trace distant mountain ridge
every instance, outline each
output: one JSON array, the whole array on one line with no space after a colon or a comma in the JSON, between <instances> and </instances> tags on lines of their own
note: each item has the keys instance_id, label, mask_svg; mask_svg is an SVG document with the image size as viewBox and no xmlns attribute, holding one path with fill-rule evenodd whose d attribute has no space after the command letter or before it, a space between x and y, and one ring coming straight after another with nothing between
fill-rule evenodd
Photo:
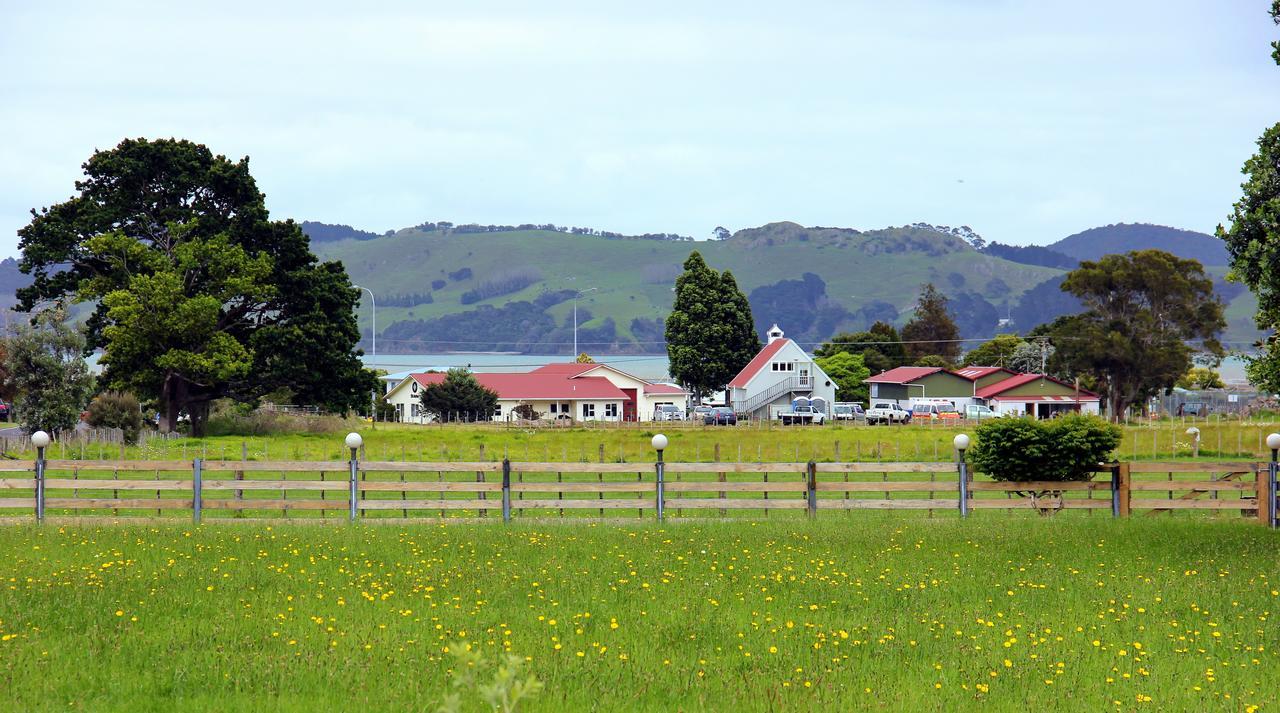
<instances>
[{"instance_id":1,"label":"distant mountain ridge","mask_svg":"<svg viewBox=\"0 0 1280 713\"><path fill-rule=\"evenodd\" d=\"M1093 228L1069 236L1047 246L1047 248L1078 260L1095 260L1104 255L1146 249L1160 249L1183 258L1196 259L1206 266L1229 266L1229 256L1222 241L1213 236L1199 232L1149 224L1129 224L1121 223Z\"/></svg>"}]
</instances>

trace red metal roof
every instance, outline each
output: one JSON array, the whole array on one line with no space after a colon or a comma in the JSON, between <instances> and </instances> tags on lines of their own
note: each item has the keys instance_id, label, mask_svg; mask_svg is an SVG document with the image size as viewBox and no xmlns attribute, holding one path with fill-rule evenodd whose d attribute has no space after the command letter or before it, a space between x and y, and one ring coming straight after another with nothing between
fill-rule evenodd
<instances>
[{"instance_id":1,"label":"red metal roof","mask_svg":"<svg viewBox=\"0 0 1280 713\"><path fill-rule=\"evenodd\" d=\"M644 388L645 394L678 395L687 395L689 392L677 386L669 384L662 384L647 384Z\"/></svg>"},{"instance_id":2,"label":"red metal roof","mask_svg":"<svg viewBox=\"0 0 1280 713\"><path fill-rule=\"evenodd\" d=\"M537 368L527 373L544 374L555 374L567 377L572 377L577 376L601 366L600 364L594 363L586 363L570 362L568 363L552 363Z\"/></svg>"},{"instance_id":3,"label":"red metal roof","mask_svg":"<svg viewBox=\"0 0 1280 713\"><path fill-rule=\"evenodd\" d=\"M626 395L608 379L601 377L579 377L571 379L562 374L529 372L531 373L478 373L473 375L481 385L497 393L501 400L573 400L577 399L626 400ZM415 373L411 377L422 386L443 382L446 375L439 373Z\"/></svg>"},{"instance_id":4,"label":"red metal roof","mask_svg":"<svg viewBox=\"0 0 1280 713\"><path fill-rule=\"evenodd\" d=\"M876 383L905 384L944 370L939 367L897 367L866 379L864 383Z\"/></svg>"},{"instance_id":5,"label":"red metal roof","mask_svg":"<svg viewBox=\"0 0 1280 713\"><path fill-rule=\"evenodd\" d=\"M957 375L971 381L975 381L979 379L1001 371L1014 375L1018 373L1003 367L979 366L971 366L961 368L952 372Z\"/></svg>"},{"instance_id":6,"label":"red metal roof","mask_svg":"<svg viewBox=\"0 0 1280 713\"><path fill-rule=\"evenodd\" d=\"M1072 395L1047 395L1025 396L993 396L990 400L997 401L1022 402L1063 402L1072 403L1090 401L1099 401L1100 397L1089 392L1081 390L1079 399Z\"/></svg>"},{"instance_id":7,"label":"red metal roof","mask_svg":"<svg viewBox=\"0 0 1280 713\"><path fill-rule=\"evenodd\" d=\"M1007 379L1002 380L977 390L974 395L979 398L993 398L1010 389L1043 379L1053 382L1066 387L1075 389L1074 385L1070 384L1049 376L1038 374L1018 374ZM1082 388L1077 390L1080 395L1093 399L1097 399L1098 395ZM1013 399L1036 400L1036 397L1023 397L1007 397Z\"/></svg>"},{"instance_id":8,"label":"red metal roof","mask_svg":"<svg viewBox=\"0 0 1280 713\"><path fill-rule=\"evenodd\" d=\"M734 378L729 384L728 388L745 388L749 381L767 365L770 361L790 340L786 338L779 338L765 346Z\"/></svg>"}]
</instances>

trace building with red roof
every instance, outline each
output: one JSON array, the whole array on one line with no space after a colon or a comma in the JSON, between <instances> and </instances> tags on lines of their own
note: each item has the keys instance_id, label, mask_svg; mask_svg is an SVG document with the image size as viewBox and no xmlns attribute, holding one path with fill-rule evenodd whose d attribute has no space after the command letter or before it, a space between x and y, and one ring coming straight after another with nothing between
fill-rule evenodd
<instances>
[{"instance_id":1,"label":"building with red roof","mask_svg":"<svg viewBox=\"0 0 1280 713\"><path fill-rule=\"evenodd\" d=\"M1029 415L1044 418L1068 411L1098 414L1100 401L1096 394L1051 377L1037 374L1021 374L1002 367L970 366L952 370L935 367L898 367L866 379L872 400L890 400L909 407L922 401L948 401L964 415L970 407L979 409L984 405L1000 415Z\"/></svg>"},{"instance_id":2,"label":"building with red roof","mask_svg":"<svg viewBox=\"0 0 1280 713\"><path fill-rule=\"evenodd\" d=\"M768 332L768 342L730 382L726 390L727 403L738 414L757 419L772 419L780 410L789 409L797 399L804 399L829 415L835 400L835 385L816 363L814 359L792 340L787 338L775 323Z\"/></svg>"},{"instance_id":3,"label":"building with red roof","mask_svg":"<svg viewBox=\"0 0 1280 713\"><path fill-rule=\"evenodd\" d=\"M549 363L530 372L512 373L478 373L472 374L480 384L498 394L498 407L491 416L491 420L509 420L517 408L527 406L540 418L555 420L594 421L630 421L651 419L658 405L675 404L684 409L688 395L684 389L670 384L652 383L603 363ZM442 382L446 373L412 373L389 390L385 398L396 410L398 421L424 424L433 419L421 409L421 393L430 385Z\"/></svg>"}]
</instances>

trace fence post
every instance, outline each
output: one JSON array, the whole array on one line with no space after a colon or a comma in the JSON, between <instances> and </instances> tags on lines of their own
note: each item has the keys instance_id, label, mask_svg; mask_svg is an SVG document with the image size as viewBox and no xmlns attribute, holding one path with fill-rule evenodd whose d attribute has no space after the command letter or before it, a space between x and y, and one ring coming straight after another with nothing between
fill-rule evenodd
<instances>
[{"instance_id":1,"label":"fence post","mask_svg":"<svg viewBox=\"0 0 1280 713\"><path fill-rule=\"evenodd\" d=\"M345 438L345 444L350 450L349 473L349 521L354 522L358 515L358 494L357 490L358 468L358 450L364 442L359 433L352 432Z\"/></svg>"},{"instance_id":2,"label":"fence post","mask_svg":"<svg viewBox=\"0 0 1280 713\"><path fill-rule=\"evenodd\" d=\"M45 484L45 452L51 438L45 431L41 430L31 435L31 443L36 446L37 454L35 465L36 486L35 511L37 522L43 522L45 514L46 489Z\"/></svg>"},{"instance_id":3,"label":"fence post","mask_svg":"<svg viewBox=\"0 0 1280 713\"><path fill-rule=\"evenodd\" d=\"M953 438L953 444L958 454L957 468L958 472L959 511L960 517L965 518L969 515L969 492L968 483L969 477L967 463L964 456L965 450L970 446L970 439L966 434L960 433Z\"/></svg>"},{"instance_id":4,"label":"fence post","mask_svg":"<svg viewBox=\"0 0 1280 713\"><path fill-rule=\"evenodd\" d=\"M668 438L662 434L657 434L650 440L657 453L656 467L656 517L661 522L665 517L665 488L664 484L665 468L663 457L663 452L668 444Z\"/></svg>"},{"instance_id":5,"label":"fence post","mask_svg":"<svg viewBox=\"0 0 1280 713\"><path fill-rule=\"evenodd\" d=\"M807 512L810 519L816 516L817 503L816 488L816 462L811 459L806 466L806 482Z\"/></svg>"},{"instance_id":6,"label":"fence post","mask_svg":"<svg viewBox=\"0 0 1280 713\"><path fill-rule=\"evenodd\" d=\"M202 468L203 464L201 458L196 458L193 462L193 520L195 524L200 524L202 515Z\"/></svg>"},{"instance_id":7,"label":"fence post","mask_svg":"<svg viewBox=\"0 0 1280 713\"><path fill-rule=\"evenodd\" d=\"M511 516L510 483L511 465L509 459L504 457L503 461L502 482L502 517L504 522L510 522Z\"/></svg>"},{"instance_id":8,"label":"fence post","mask_svg":"<svg viewBox=\"0 0 1280 713\"><path fill-rule=\"evenodd\" d=\"M1120 518L1120 465L1116 464L1111 467L1111 506L1113 518Z\"/></svg>"},{"instance_id":9,"label":"fence post","mask_svg":"<svg viewBox=\"0 0 1280 713\"><path fill-rule=\"evenodd\" d=\"M1130 464L1126 462L1119 465L1117 471L1117 478L1118 482L1117 493L1117 509L1120 517L1128 517L1131 511L1130 490L1131 477L1130 474Z\"/></svg>"}]
</instances>

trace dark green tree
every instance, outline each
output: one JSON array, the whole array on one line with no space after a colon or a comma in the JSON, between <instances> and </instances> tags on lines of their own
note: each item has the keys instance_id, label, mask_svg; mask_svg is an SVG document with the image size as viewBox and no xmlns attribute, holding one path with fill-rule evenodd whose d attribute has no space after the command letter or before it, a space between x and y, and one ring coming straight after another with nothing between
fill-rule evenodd
<instances>
[{"instance_id":1,"label":"dark green tree","mask_svg":"<svg viewBox=\"0 0 1280 713\"><path fill-rule=\"evenodd\" d=\"M1007 368L1011 368L1012 359L1018 347L1026 342L1016 334L1001 334L965 353L962 364L966 366L1003 366Z\"/></svg>"},{"instance_id":2,"label":"dark green tree","mask_svg":"<svg viewBox=\"0 0 1280 713\"><path fill-rule=\"evenodd\" d=\"M895 367L904 365L908 363L905 349L898 332L892 325L878 320L866 331L837 334L815 350L815 356L828 357L841 352L862 355L864 364L872 374L878 374Z\"/></svg>"},{"instance_id":3,"label":"dark green tree","mask_svg":"<svg viewBox=\"0 0 1280 713\"><path fill-rule=\"evenodd\" d=\"M8 340L5 367L9 376L8 387L15 393L18 419L30 433L40 429L50 433L69 430L75 426L94 389L94 380L83 357L85 339L82 333L69 323L65 309L59 304L35 313L32 323L20 326L16 334Z\"/></svg>"},{"instance_id":4,"label":"dark green tree","mask_svg":"<svg viewBox=\"0 0 1280 713\"><path fill-rule=\"evenodd\" d=\"M498 395L480 384L472 374L462 367L449 370L441 383L428 385L420 394L421 407L428 413L443 421L461 421L465 422L486 421L491 419L498 405Z\"/></svg>"},{"instance_id":5,"label":"dark green tree","mask_svg":"<svg viewBox=\"0 0 1280 713\"><path fill-rule=\"evenodd\" d=\"M903 327L901 334L909 358L916 360L928 355L937 355L948 363L953 363L959 359L961 347L959 331L947 307L947 298L935 289L933 283L927 283L923 287L912 317Z\"/></svg>"},{"instance_id":6,"label":"dark green tree","mask_svg":"<svg viewBox=\"0 0 1280 713\"><path fill-rule=\"evenodd\" d=\"M1224 351L1217 337L1225 327L1222 304L1214 294L1212 281L1198 261L1183 259L1159 250L1143 250L1084 262L1067 276L1062 286L1080 299L1088 311L1059 318L1046 329L1056 349L1050 360L1050 372L1088 376L1088 381L1106 396L1110 418L1119 419L1131 405L1170 388L1193 366L1193 356L1200 351L1221 357Z\"/></svg>"},{"instance_id":7,"label":"dark green tree","mask_svg":"<svg viewBox=\"0 0 1280 713\"><path fill-rule=\"evenodd\" d=\"M676 280L676 295L671 314L666 319L665 334L672 377L689 389L699 399L726 386L729 380L741 370L759 350L759 337L755 334L750 307L745 296L738 287L731 273L720 274L708 267L699 252L693 251L684 263L684 271Z\"/></svg>"},{"instance_id":8,"label":"dark green tree","mask_svg":"<svg viewBox=\"0 0 1280 713\"><path fill-rule=\"evenodd\" d=\"M943 357L935 354L926 354L915 361L913 366L928 367L934 367L946 369L951 369L954 365Z\"/></svg>"},{"instance_id":9,"label":"dark green tree","mask_svg":"<svg viewBox=\"0 0 1280 713\"><path fill-rule=\"evenodd\" d=\"M310 250L308 239L293 221L272 221L245 159L233 162L187 140L126 140L112 150L96 152L84 165L85 179L76 183L77 196L33 214L32 222L20 230L21 270L33 276L33 285L18 291L19 308L28 311L47 301L71 296L99 302L88 322L88 347L108 350L106 384L159 401L168 431L181 411L191 414L193 433L202 435L209 402L225 396L251 402L267 392L289 390L294 401L343 412L366 403L377 382L362 368L355 346L360 337L353 312L358 296L340 263L319 263ZM141 343L157 335L180 336L182 319L190 319L211 342L206 345L186 344L168 357L145 353ZM234 259L192 265L190 258L211 255L222 248L234 254ZM178 315L161 312L165 303L182 310ZM154 346L167 354L174 344L162 341Z\"/></svg>"}]
</instances>

